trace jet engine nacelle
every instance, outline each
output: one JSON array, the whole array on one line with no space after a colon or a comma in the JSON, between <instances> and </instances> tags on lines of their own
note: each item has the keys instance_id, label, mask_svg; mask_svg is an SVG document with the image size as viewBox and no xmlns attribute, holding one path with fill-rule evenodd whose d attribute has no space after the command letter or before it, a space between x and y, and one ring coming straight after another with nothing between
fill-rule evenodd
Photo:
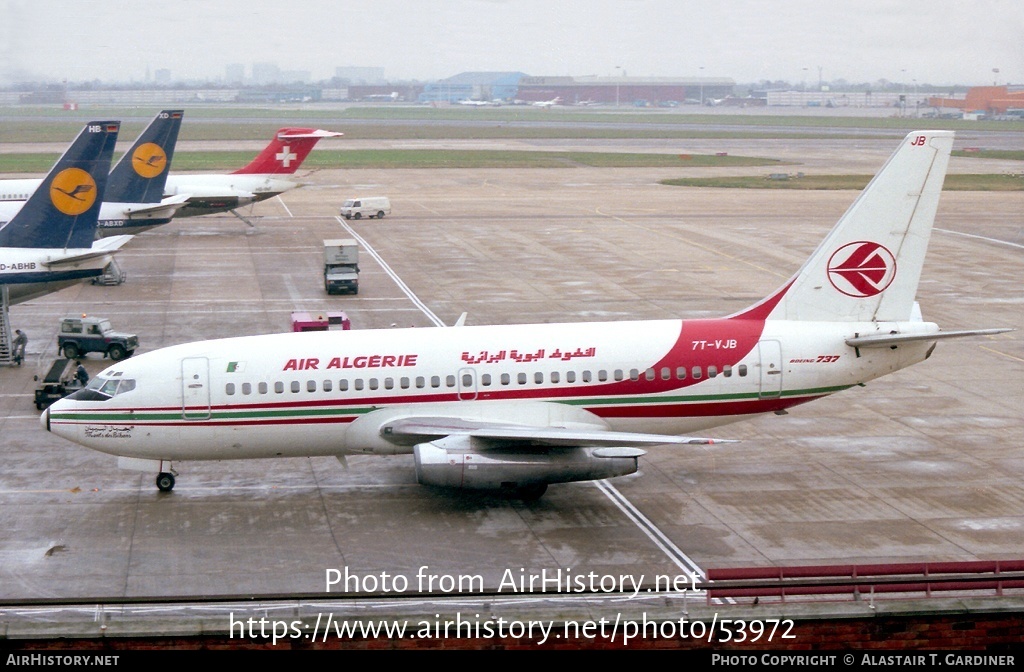
<instances>
[{"instance_id":1,"label":"jet engine nacelle","mask_svg":"<svg viewBox=\"0 0 1024 672\"><path fill-rule=\"evenodd\" d=\"M638 459L645 451L628 447L615 448L563 447L525 449L489 447L467 436L452 436L419 444L414 447L415 467L418 482L424 485L469 489L522 490L554 483L596 480L635 473L638 469Z\"/></svg>"}]
</instances>

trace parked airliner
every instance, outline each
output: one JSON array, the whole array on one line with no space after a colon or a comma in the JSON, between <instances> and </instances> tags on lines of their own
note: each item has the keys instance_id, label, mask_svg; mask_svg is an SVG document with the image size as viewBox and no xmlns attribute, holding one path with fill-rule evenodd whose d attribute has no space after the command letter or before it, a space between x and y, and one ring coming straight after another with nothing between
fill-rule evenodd
<instances>
[{"instance_id":1,"label":"parked airliner","mask_svg":"<svg viewBox=\"0 0 1024 672\"><path fill-rule=\"evenodd\" d=\"M90 277L99 276L112 260L114 253L133 236L128 235L114 236L95 241L97 222L119 128L118 121L95 121L88 123L20 210L0 231L0 283L7 295L0 310L7 311L8 304L16 304L60 289Z\"/></svg>"},{"instance_id":2,"label":"parked airliner","mask_svg":"<svg viewBox=\"0 0 1024 672\"><path fill-rule=\"evenodd\" d=\"M120 467L154 470L159 490L174 488L174 461L363 454L412 454L418 481L426 485L512 491L528 498L539 497L551 483L600 479L636 472L642 445L710 443L714 440L689 434L765 413L776 413L880 377L929 358L941 338L995 333L1002 330L940 331L936 324L922 321L915 296L953 141L952 131L911 132L799 271L783 286L753 306L726 318L294 333L220 339L167 347L118 362L97 375L87 388L55 403L40 418L46 430L93 449L120 456Z\"/></svg>"},{"instance_id":3,"label":"parked airliner","mask_svg":"<svg viewBox=\"0 0 1024 672\"><path fill-rule=\"evenodd\" d=\"M97 237L126 234L135 234L169 222L185 201L185 197L162 198L183 115L183 110L164 110L157 114L128 150L114 166L110 173L100 208ZM41 183L40 179L0 180L0 226L10 221Z\"/></svg>"},{"instance_id":4,"label":"parked airliner","mask_svg":"<svg viewBox=\"0 0 1024 672\"><path fill-rule=\"evenodd\" d=\"M246 166L229 174L175 174L168 176L164 197L182 196L187 198L186 206L177 212L177 217L186 217L227 212L232 212L244 220L241 214L236 212L236 208L271 198L302 185L291 178L320 139L341 136L341 133L309 128L283 128L278 130L265 149Z\"/></svg>"}]
</instances>

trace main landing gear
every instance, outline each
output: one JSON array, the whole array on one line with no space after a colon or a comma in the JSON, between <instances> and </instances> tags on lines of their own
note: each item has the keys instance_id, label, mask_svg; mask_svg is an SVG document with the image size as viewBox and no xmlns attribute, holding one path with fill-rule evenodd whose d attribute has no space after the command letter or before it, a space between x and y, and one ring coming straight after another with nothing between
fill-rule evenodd
<instances>
[{"instance_id":1,"label":"main landing gear","mask_svg":"<svg viewBox=\"0 0 1024 672\"><path fill-rule=\"evenodd\" d=\"M156 478L156 487L162 492L169 492L174 488L175 482L175 478L174 474L167 472L160 472Z\"/></svg>"}]
</instances>

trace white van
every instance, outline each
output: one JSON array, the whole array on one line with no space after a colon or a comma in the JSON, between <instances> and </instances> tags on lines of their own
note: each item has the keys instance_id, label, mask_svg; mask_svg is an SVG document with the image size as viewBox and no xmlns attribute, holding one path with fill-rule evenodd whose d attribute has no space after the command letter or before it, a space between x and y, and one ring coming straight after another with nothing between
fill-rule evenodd
<instances>
[{"instance_id":1,"label":"white van","mask_svg":"<svg viewBox=\"0 0 1024 672\"><path fill-rule=\"evenodd\" d=\"M391 205L388 197L361 197L346 200L340 209L340 214L346 219L360 219L364 216L371 218L376 218L381 219L386 215L391 214Z\"/></svg>"}]
</instances>

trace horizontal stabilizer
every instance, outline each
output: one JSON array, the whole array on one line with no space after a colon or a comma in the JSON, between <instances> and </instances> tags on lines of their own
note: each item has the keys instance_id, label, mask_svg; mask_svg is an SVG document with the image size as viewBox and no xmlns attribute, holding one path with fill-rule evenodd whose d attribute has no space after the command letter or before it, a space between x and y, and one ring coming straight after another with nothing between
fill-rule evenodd
<instances>
[{"instance_id":1,"label":"horizontal stabilizer","mask_svg":"<svg viewBox=\"0 0 1024 672\"><path fill-rule=\"evenodd\" d=\"M303 139L317 139L331 137L342 137L344 133L328 131L320 129L308 131L304 131L301 129L290 129L278 133L277 137L282 140Z\"/></svg>"},{"instance_id":2,"label":"horizontal stabilizer","mask_svg":"<svg viewBox=\"0 0 1024 672\"><path fill-rule=\"evenodd\" d=\"M149 204L132 204L125 208L125 210L131 219L133 215L145 215L149 216L158 215L162 215L168 217L172 217L178 210L186 205L189 199L187 195L170 196L164 199L160 202Z\"/></svg>"},{"instance_id":3,"label":"horizontal stabilizer","mask_svg":"<svg viewBox=\"0 0 1024 672\"><path fill-rule=\"evenodd\" d=\"M1009 328L993 328L995 329L966 330L939 332L928 334L880 334L846 339L846 344L852 347L862 348L879 347L885 347L914 342L931 341L972 336L991 335L1014 330Z\"/></svg>"},{"instance_id":4,"label":"horizontal stabilizer","mask_svg":"<svg viewBox=\"0 0 1024 672\"><path fill-rule=\"evenodd\" d=\"M91 248L83 248L80 253L76 254L69 250L66 254L42 264L52 270L67 266L79 266L81 262L110 255L118 250L134 236L128 235L120 235L97 240Z\"/></svg>"}]
</instances>

